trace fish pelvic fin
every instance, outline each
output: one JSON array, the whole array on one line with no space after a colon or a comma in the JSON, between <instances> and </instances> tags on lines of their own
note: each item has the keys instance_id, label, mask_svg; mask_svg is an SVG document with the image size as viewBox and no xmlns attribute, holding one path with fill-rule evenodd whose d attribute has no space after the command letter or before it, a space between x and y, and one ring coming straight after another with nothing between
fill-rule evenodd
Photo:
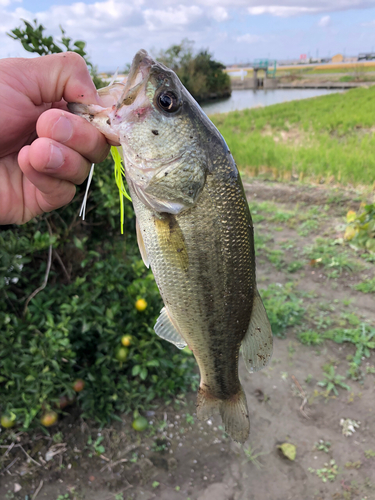
<instances>
[{"instance_id":1,"label":"fish pelvic fin","mask_svg":"<svg viewBox=\"0 0 375 500\"><path fill-rule=\"evenodd\" d=\"M201 420L205 420L217 413L221 416L226 432L233 440L242 444L247 440L250 430L250 424L245 393L241 387L237 394L228 399L222 400L214 397L207 391L200 387L198 391L197 402L197 417Z\"/></svg>"},{"instance_id":2,"label":"fish pelvic fin","mask_svg":"<svg viewBox=\"0 0 375 500\"><path fill-rule=\"evenodd\" d=\"M257 290L254 299L249 327L242 342L242 352L246 368L250 373L256 371L260 370L266 366L271 358L273 349L273 339L271 327L261 298Z\"/></svg>"},{"instance_id":3,"label":"fish pelvic fin","mask_svg":"<svg viewBox=\"0 0 375 500\"><path fill-rule=\"evenodd\" d=\"M157 335L163 339L173 344L180 349L182 349L188 345L177 329L176 325L174 324L173 320L165 306L163 307L155 325L154 329Z\"/></svg>"}]
</instances>

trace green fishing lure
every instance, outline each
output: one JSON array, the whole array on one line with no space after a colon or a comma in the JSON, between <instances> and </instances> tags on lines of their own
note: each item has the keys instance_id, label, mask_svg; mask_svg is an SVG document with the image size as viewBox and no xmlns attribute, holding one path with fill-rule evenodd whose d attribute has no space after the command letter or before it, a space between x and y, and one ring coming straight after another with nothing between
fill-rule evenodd
<instances>
[{"instance_id":1,"label":"green fishing lure","mask_svg":"<svg viewBox=\"0 0 375 500\"><path fill-rule=\"evenodd\" d=\"M115 181L118 188L119 193L120 205L120 212L121 234L123 234L124 220L124 197L131 201L132 201L130 195L126 191L124 179L125 179L125 171L122 162L121 156L116 146L111 146L111 154L114 161L114 171ZM86 190L79 215L85 220L85 216L86 206L88 195L90 185L92 180L94 169L94 164L92 164L89 175L87 183Z\"/></svg>"}]
</instances>

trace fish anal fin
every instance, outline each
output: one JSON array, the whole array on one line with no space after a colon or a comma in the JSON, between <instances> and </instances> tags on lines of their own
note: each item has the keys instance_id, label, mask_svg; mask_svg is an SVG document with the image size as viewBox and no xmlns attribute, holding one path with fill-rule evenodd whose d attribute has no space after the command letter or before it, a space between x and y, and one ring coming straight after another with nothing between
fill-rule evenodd
<instances>
[{"instance_id":1,"label":"fish anal fin","mask_svg":"<svg viewBox=\"0 0 375 500\"><path fill-rule=\"evenodd\" d=\"M138 221L138 219L136 219L136 229L137 241L141 256L144 263L147 268L149 268L149 261L146 249L142 235L140 227Z\"/></svg>"},{"instance_id":2,"label":"fish anal fin","mask_svg":"<svg viewBox=\"0 0 375 500\"><path fill-rule=\"evenodd\" d=\"M173 344L180 349L182 349L188 345L176 328L170 315L165 307L163 307L154 327L156 334L163 339L168 341Z\"/></svg>"},{"instance_id":3,"label":"fish anal fin","mask_svg":"<svg viewBox=\"0 0 375 500\"><path fill-rule=\"evenodd\" d=\"M242 342L242 352L247 371L252 372L260 370L267 365L272 355L273 345L273 339L271 327L262 301L258 291L257 291L254 297L252 312L248 329Z\"/></svg>"},{"instance_id":4,"label":"fish anal fin","mask_svg":"<svg viewBox=\"0 0 375 500\"><path fill-rule=\"evenodd\" d=\"M239 392L228 399L222 400L214 397L204 388L200 387L198 391L197 402L197 415L200 420L206 420L214 414L219 412L223 422L226 431L234 441L241 443L245 442L249 435L250 429L250 424L247 406L246 397L241 386Z\"/></svg>"}]
</instances>

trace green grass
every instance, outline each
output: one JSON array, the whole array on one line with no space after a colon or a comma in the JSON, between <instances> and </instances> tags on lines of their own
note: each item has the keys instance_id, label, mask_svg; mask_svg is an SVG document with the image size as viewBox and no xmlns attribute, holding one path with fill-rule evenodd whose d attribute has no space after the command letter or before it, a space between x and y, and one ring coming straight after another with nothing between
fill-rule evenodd
<instances>
[{"instance_id":1,"label":"green grass","mask_svg":"<svg viewBox=\"0 0 375 500\"><path fill-rule=\"evenodd\" d=\"M294 68L278 68L276 72L276 77L283 77L291 75L303 76L308 75L317 75L336 74L340 74L345 73L358 75L358 74L375 72L375 66L359 66L354 64L346 67L339 67L333 68L327 67L320 69L311 66L307 67L301 65ZM253 78L253 69L247 69L247 74L244 78ZM240 80L240 76L232 77L231 78Z\"/></svg>"},{"instance_id":2,"label":"green grass","mask_svg":"<svg viewBox=\"0 0 375 500\"><path fill-rule=\"evenodd\" d=\"M359 66L354 64L346 67L342 67L330 68L328 67L323 69L313 68L304 72L306 74L316 74L320 75L329 74L342 73L357 74L373 72L375 71L375 66Z\"/></svg>"},{"instance_id":3,"label":"green grass","mask_svg":"<svg viewBox=\"0 0 375 500\"><path fill-rule=\"evenodd\" d=\"M375 349L375 328L365 323L362 323L355 328L348 329L338 328L325 332L324 337L340 344L345 342L353 344L356 349L353 360L359 367L361 363L362 358L369 358L373 349Z\"/></svg>"},{"instance_id":4,"label":"green grass","mask_svg":"<svg viewBox=\"0 0 375 500\"><path fill-rule=\"evenodd\" d=\"M364 281L354 286L355 289L364 293L375 293L375 278L372 278L374 279Z\"/></svg>"},{"instance_id":5,"label":"green grass","mask_svg":"<svg viewBox=\"0 0 375 500\"><path fill-rule=\"evenodd\" d=\"M309 346L313 346L322 344L324 342L324 338L318 333L314 331L308 330L309 331L302 332L297 335L297 337L300 341L301 343Z\"/></svg>"},{"instance_id":6,"label":"green grass","mask_svg":"<svg viewBox=\"0 0 375 500\"><path fill-rule=\"evenodd\" d=\"M340 387L350 391L350 387L344 382L345 378L343 375L336 374L334 366L331 365L324 368L324 379L318 382L318 385L326 388L326 392L327 396L328 396L332 390L337 397L338 395L337 387Z\"/></svg>"},{"instance_id":7,"label":"green grass","mask_svg":"<svg viewBox=\"0 0 375 500\"><path fill-rule=\"evenodd\" d=\"M342 274L345 271L349 272L361 269L362 265L355 257L350 255L346 249L342 249L331 240L324 238L318 237L313 245L310 245L304 248L303 253L310 261L311 265L324 267L328 273L327 276L332 278L336 278Z\"/></svg>"},{"instance_id":8,"label":"green grass","mask_svg":"<svg viewBox=\"0 0 375 500\"><path fill-rule=\"evenodd\" d=\"M285 337L286 328L298 325L301 321L305 310L302 303L302 299L298 298L293 289L293 283L287 283L284 285L274 284L270 284L267 289L260 289L259 291L269 318L273 334L279 337Z\"/></svg>"},{"instance_id":9,"label":"green grass","mask_svg":"<svg viewBox=\"0 0 375 500\"><path fill-rule=\"evenodd\" d=\"M288 178L292 174L312 178L328 180L332 178L343 183L371 186L375 181L375 135L369 132L375 121L373 110L375 106L375 87L354 89L347 92L273 105L264 108L250 109L212 116L212 120L218 127L228 144L240 169L252 174L271 172L274 177ZM282 137L281 132L293 131L290 140ZM278 143L273 139L278 136Z\"/></svg>"}]
</instances>

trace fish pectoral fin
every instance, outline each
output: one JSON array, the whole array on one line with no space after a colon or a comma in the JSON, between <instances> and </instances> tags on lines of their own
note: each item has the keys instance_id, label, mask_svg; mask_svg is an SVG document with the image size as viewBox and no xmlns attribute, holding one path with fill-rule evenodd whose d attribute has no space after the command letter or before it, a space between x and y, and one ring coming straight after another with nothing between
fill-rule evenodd
<instances>
[{"instance_id":1,"label":"fish pectoral fin","mask_svg":"<svg viewBox=\"0 0 375 500\"><path fill-rule=\"evenodd\" d=\"M242 343L242 352L246 367L249 372L257 371L265 367L268 363L272 355L273 345L273 339L271 327L262 301L258 291L257 290L254 299L251 317L249 326Z\"/></svg>"},{"instance_id":2,"label":"fish pectoral fin","mask_svg":"<svg viewBox=\"0 0 375 500\"><path fill-rule=\"evenodd\" d=\"M166 308L163 307L154 327L156 334L163 339L168 341L173 344L180 349L182 349L187 346L186 342L178 331L173 322Z\"/></svg>"},{"instance_id":3,"label":"fish pectoral fin","mask_svg":"<svg viewBox=\"0 0 375 500\"><path fill-rule=\"evenodd\" d=\"M149 268L149 261L146 249L142 235L140 227L138 221L138 219L136 219L136 229L137 241L141 256L144 263L147 268Z\"/></svg>"}]
</instances>

